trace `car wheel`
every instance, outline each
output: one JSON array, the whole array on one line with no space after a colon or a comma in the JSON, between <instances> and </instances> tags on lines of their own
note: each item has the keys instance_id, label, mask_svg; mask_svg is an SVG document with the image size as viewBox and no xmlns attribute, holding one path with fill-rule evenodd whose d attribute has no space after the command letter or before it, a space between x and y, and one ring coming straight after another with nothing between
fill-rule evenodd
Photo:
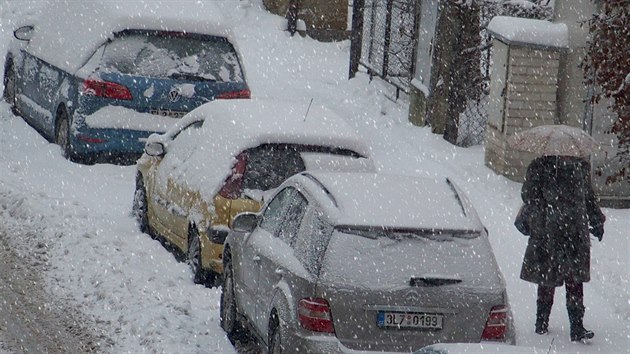
<instances>
[{"instance_id":1,"label":"car wheel","mask_svg":"<svg viewBox=\"0 0 630 354\"><path fill-rule=\"evenodd\" d=\"M202 269L201 254L201 247L200 238L196 229L197 228L192 227L189 232L189 241L187 256L187 262L193 272L194 276L194 284L205 284L207 281L206 276L206 272Z\"/></svg>"},{"instance_id":2,"label":"car wheel","mask_svg":"<svg viewBox=\"0 0 630 354\"><path fill-rule=\"evenodd\" d=\"M68 115L65 109L61 108L58 112L57 116L57 120L55 132L55 143L61 147L64 158L71 159L72 153L70 139L70 127L69 122Z\"/></svg>"},{"instance_id":3,"label":"car wheel","mask_svg":"<svg viewBox=\"0 0 630 354\"><path fill-rule=\"evenodd\" d=\"M222 288L220 304L220 322L221 326L228 336L231 340L240 328L240 326L237 314L238 314L235 296L234 285L233 271L231 263L228 262L224 269L224 282Z\"/></svg>"},{"instance_id":4,"label":"car wheel","mask_svg":"<svg viewBox=\"0 0 630 354\"><path fill-rule=\"evenodd\" d=\"M15 104L16 90L15 92L16 84L16 77L14 69L12 62L8 62L5 68L4 83L3 99L14 109L15 108Z\"/></svg>"},{"instance_id":5,"label":"car wheel","mask_svg":"<svg viewBox=\"0 0 630 354\"><path fill-rule=\"evenodd\" d=\"M136 185L132 209L133 214L138 223L140 231L144 233L150 234L149 230L148 219L148 209L147 194L142 175L138 172L136 179Z\"/></svg>"},{"instance_id":6,"label":"car wheel","mask_svg":"<svg viewBox=\"0 0 630 354\"><path fill-rule=\"evenodd\" d=\"M270 354L279 354L284 352L284 350L281 333L281 329L279 324L279 320L275 311L270 319L270 336L268 352Z\"/></svg>"}]
</instances>

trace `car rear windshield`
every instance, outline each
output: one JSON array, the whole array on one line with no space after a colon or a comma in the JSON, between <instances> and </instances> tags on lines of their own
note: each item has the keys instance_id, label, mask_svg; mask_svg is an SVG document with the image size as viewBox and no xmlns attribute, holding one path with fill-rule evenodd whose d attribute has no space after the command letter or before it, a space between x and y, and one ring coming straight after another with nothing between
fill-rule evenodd
<instances>
[{"instance_id":1,"label":"car rear windshield","mask_svg":"<svg viewBox=\"0 0 630 354\"><path fill-rule=\"evenodd\" d=\"M243 189L258 190L266 191L276 188L285 180L293 175L305 171L305 166L301 153L324 153L343 156L360 157L360 155L353 151L345 149L307 145L275 144L266 144L247 150L247 165L243 182Z\"/></svg>"},{"instance_id":2,"label":"car rear windshield","mask_svg":"<svg viewBox=\"0 0 630 354\"><path fill-rule=\"evenodd\" d=\"M125 31L116 35L114 39L106 44L101 61L102 65L101 70L108 72L118 72L124 74L152 77L161 77L182 78L188 80L206 80L222 82L243 82L244 80L239 60L234 48L226 38L213 36L172 32L148 31Z\"/></svg>"}]
</instances>

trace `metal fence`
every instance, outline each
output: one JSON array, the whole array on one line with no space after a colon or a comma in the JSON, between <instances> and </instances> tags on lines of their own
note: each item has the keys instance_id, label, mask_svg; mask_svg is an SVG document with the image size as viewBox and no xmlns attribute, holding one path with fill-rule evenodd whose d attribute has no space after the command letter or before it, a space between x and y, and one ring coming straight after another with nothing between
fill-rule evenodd
<instances>
[{"instance_id":1,"label":"metal fence","mask_svg":"<svg viewBox=\"0 0 630 354\"><path fill-rule=\"evenodd\" d=\"M485 29L491 18L495 16L497 11L495 6L482 6L479 11L480 21L480 43L471 43L470 49L465 49L463 54L468 54L468 57L477 61L480 72L479 80L467 86L467 91L463 96L468 98L464 110L460 115L458 123L458 132L455 144L459 146L468 147L484 143L488 113L490 77L491 47L491 38ZM464 67L472 67L468 65ZM474 67L478 65L471 65Z\"/></svg>"},{"instance_id":2,"label":"metal fence","mask_svg":"<svg viewBox=\"0 0 630 354\"><path fill-rule=\"evenodd\" d=\"M421 0L353 0L352 13L353 38L351 52L350 74L352 78L359 64L367 69L370 76L377 76L388 82L397 88L397 97L400 90L408 94L415 70ZM456 130L455 137L450 136L446 139L457 145L466 147L480 144L484 141L488 112L491 51L491 39L486 30L487 25L494 16L501 15L546 19L552 17L548 0L534 0L527 6L509 2L501 3L494 0L480 0L473 3L479 6L479 20L480 42L471 43L459 54L466 59L464 64L453 72L454 77L478 77L479 79L464 85L463 92L458 93L458 100L464 99L463 109L454 117L449 117ZM460 70L479 70L481 75L466 75Z\"/></svg>"},{"instance_id":3,"label":"metal fence","mask_svg":"<svg viewBox=\"0 0 630 354\"><path fill-rule=\"evenodd\" d=\"M418 10L419 1L414 0L364 0L361 7L354 6L353 11L363 11L359 14L362 18L362 42L360 56L360 64L366 68L369 74L380 77L393 85L398 89L408 93L415 66L415 51L417 38ZM353 14L354 19L358 14Z\"/></svg>"},{"instance_id":4,"label":"metal fence","mask_svg":"<svg viewBox=\"0 0 630 354\"><path fill-rule=\"evenodd\" d=\"M464 110L459 117L458 132L456 145L465 147L482 144L485 138L485 132L488 114L487 106L489 102L490 69L492 52L491 37L486 29L491 19L497 15L542 19L551 19L552 11L549 0L533 0L529 6L521 6L517 3L500 3L494 0L479 1L480 43L472 43L471 47L463 52L477 52L476 55L470 55L469 57L479 61L479 68L481 72L480 80L469 87L465 97L469 98Z\"/></svg>"}]
</instances>

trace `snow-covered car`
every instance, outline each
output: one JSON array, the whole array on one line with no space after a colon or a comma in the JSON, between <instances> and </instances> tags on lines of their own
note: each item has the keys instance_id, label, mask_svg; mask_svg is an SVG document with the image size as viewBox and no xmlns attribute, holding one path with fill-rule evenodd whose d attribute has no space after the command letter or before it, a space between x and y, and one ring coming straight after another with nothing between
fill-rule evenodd
<instances>
[{"instance_id":1,"label":"snow-covered car","mask_svg":"<svg viewBox=\"0 0 630 354\"><path fill-rule=\"evenodd\" d=\"M31 22L16 29L14 35L18 40L9 49L5 59L4 99L31 125L48 139L60 145L65 155L74 160L87 162L122 158L134 162L142 153L146 137L155 132L164 132L181 116L204 103L217 99L245 98L250 96L239 54L231 32L214 3L189 0L163 1L112 0L108 1L50 1Z\"/></svg>"},{"instance_id":2,"label":"snow-covered car","mask_svg":"<svg viewBox=\"0 0 630 354\"><path fill-rule=\"evenodd\" d=\"M250 99L213 101L194 110L179 121L166 134L155 134L149 137L144 153L137 163L136 189L133 208L143 231L160 236L186 256L194 274L194 282L212 285L223 271L223 243L234 215L244 211L259 211L264 197L292 175L307 170L358 171L375 171L374 166L364 141L340 116L320 105L259 99Z\"/></svg>"},{"instance_id":3,"label":"snow-covered car","mask_svg":"<svg viewBox=\"0 0 630 354\"><path fill-rule=\"evenodd\" d=\"M410 352L436 342L493 342L514 343L515 336L505 282L490 245L487 233L470 202L458 187L449 180L367 173L339 173L307 171L292 177L280 186L259 213L243 213L236 216L224 247L224 279L220 309L222 326L230 337L245 327L272 353L309 353Z\"/></svg>"}]
</instances>

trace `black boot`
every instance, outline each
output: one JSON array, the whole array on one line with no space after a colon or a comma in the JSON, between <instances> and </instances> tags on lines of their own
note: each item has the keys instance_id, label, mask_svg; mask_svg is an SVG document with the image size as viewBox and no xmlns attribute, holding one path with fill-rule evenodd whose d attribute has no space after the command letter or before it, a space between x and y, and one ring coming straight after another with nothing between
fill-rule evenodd
<instances>
[{"instance_id":1,"label":"black boot","mask_svg":"<svg viewBox=\"0 0 630 354\"><path fill-rule=\"evenodd\" d=\"M594 337L594 332L584 328L583 323L584 310L584 306L567 306L569 316L570 324L570 337L571 341L585 341Z\"/></svg>"},{"instance_id":2,"label":"black boot","mask_svg":"<svg viewBox=\"0 0 630 354\"><path fill-rule=\"evenodd\" d=\"M548 304L537 302L537 310L535 328L535 333L542 335L547 334L548 330L549 318L552 306Z\"/></svg>"}]
</instances>

